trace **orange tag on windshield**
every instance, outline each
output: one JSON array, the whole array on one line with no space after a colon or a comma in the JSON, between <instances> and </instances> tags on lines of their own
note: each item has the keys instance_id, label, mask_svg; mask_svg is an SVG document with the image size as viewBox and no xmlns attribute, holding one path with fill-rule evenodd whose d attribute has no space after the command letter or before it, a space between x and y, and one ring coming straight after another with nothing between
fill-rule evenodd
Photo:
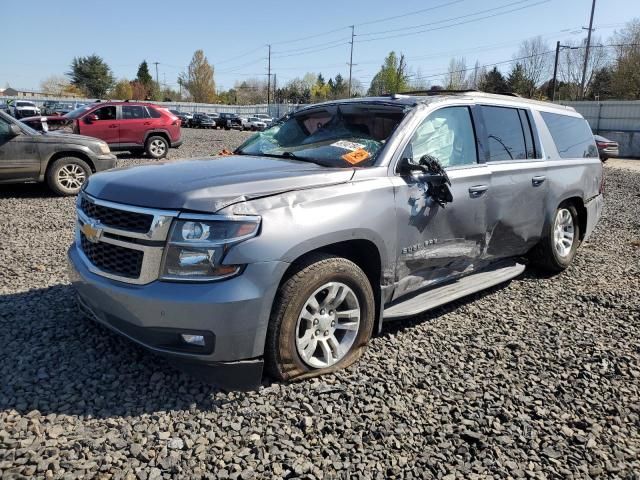
<instances>
[{"instance_id":1,"label":"orange tag on windshield","mask_svg":"<svg viewBox=\"0 0 640 480\"><path fill-rule=\"evenodd\" d=\"M354 165L361 163L370 158L370 154L365 150L361 148L353 151L342 156L341 158L351 164Z\"/></svg>"}]
</instances>

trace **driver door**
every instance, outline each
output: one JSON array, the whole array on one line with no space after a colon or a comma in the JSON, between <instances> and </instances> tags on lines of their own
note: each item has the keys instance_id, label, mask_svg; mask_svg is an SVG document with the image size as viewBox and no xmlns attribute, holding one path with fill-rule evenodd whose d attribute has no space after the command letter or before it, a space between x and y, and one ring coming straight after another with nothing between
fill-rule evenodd
<instances>
[{"instance_id":1,"label":"driver door","mask_svg":"<svg viewBox=\"0 0 640 480\"><path fill-rule=\"evenodd\" d=\"M450 190L453 198L451 202L441 206L428 194L429 188L423 173L404 174L396 173L393 179L395 190L395 202L398 239L395 298L472 272L482 266L487 242L487 199L490 194L490 171L482 161L482 146L477 142L471 106L449 106L431 112L422 121L405 147L401 158L408 158L418 163L423 155L430 155L436 158L445 169L451 182Z\"/></svg>"},{"instance_id":2,"label":"driver door","mask_svg":"<svg viewBox=\"0 0 640 480\"><path fill-rule=\"evenodd\" d=\"M110 105L98 108L88 112L80 119L80 133L82 134L100 139L110 144L116 144L120 143L120 136L119 127L120 122L117 118L116 113L117 110L115 105ZM99 119L92 121L88 121L89 115L96 115Z\"/></svg>"}]
</instances>

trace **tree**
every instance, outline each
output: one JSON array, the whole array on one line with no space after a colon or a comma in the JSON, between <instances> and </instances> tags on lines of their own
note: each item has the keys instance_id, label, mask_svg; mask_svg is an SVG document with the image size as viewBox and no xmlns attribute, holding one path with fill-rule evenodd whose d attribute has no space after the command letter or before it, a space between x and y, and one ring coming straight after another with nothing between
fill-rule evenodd
<instances>
[{"instance_id":1,"label":"tree","mask_svg":"<svg viewBox=\"0 0 640 480\"><path fill-rule=\"evenodd\" d=\"M587 98L591 100L605 100L615 98L613 91L612 79L613 77L611 68L604 67L595 72L588 93Z\"/></svg>"},{"instance_id":2,"label":"tree","mask_svg":"<svg viewBox=\"0 0 640 480\"><path fill-rule=\"evenodd\" d=\"M482 80L479 85L479 90L490 93L497 93L499 94L508 92L509 88L505 79L501 72L494 65L494 68L488 72Z\"/></svg>"},{"instance_id":3,"label":"tree","mask_svg":"<svg viewBox=\"0 0 640 480\"><path fill-rule=\"evenodd\" d=\"M208 61L202 50L196 50L189 65L186 76L182 76L180 80L182 84L188 91L193 101L203 103L212 103L215 99L215 91L214 70Z\"/></svg>"},{"instance_id":4,"label":"tree","mask_svg":"<svg viewBox=\"0 0 640 480\"><path fill-rule=\"evenodd\" d=\"M116 83L111 95L114 99L129 100L134 99L133 94L133 89L130 80L122 79Z\"/></svg>"},{"instance_id":5,"label":"tree","mask_svg":"<svg viewBox=\"0 0 640 480\"><path fill-rule=\"evenodd\" d=\"M525 97L530 97L533 90L534 92L536 88L532 88L532 80L528 79L525 74L524 69L522 64L518 62L513 67L507 78L507 84L509 91Z\"/></svg>"},{"instance_id":6,"label":"tree","mask_svg":"<svg viewBox=\"0 0 640 480\"><path fill-rule=\"evenodd\" d=\"M619 32L615 32L612 43L619 45L616 49L615 54L614 69L612 73L611 83L613 92L616 98L625 99L640 99L640 19L634 19L627 24L624 29Z\"/></svg>"},{"instance_id":7,"label":"tree","mask_svg":"<svg viewBox=\"0 0 640 480\"><path fill-rule=\"evenodd\" d=\"M543 38L539 36L534 38L523 41L520 45L516 55L517 60L521 66L523 78L527 81L522 83L522 87L526 86L526 91L518 92L520 94L530 98L535 95L537 87L539 87L544 79L548 78L551 68L553 60L553 53L549 46L541 39Z\"/></svg>"},{"instance_id":8,"label":"tree","mask_svg":"<svg viewBox=\"0 0 640 480\"><path fill-rule=\"evenodd\" d=\"M62 76L58 75L51 75L45 79L41 82L40 86L42 93L52 96L63 96L65 89L71 84L68 80Z\"/></svg>"},{"instance_id":9,"label":"tree","mask_svg":"<svg viewBox=\"0 0 640 480\"><path fill-rule=\"evenodd\" d=\"M103 97L114 85L114 78L110 68L102 58L94 54L86 57L74 57L71 64L71 70L66 74L70 79L72 84L79 88L89 96L99 98Z\"/></svg>"},{"instance_id":10,"label":"tree","mask_svg":"<svg viewBox=\"0 0 640 480\"><path fill-rule=\"evenodd\" d=\"M448 71L445 77L444 82L445 88L451 90L460 90L467 87L466 72L466 62L464 57L459 59L455 58L451 59L449 64Z\"/></svg>"},{"instance_id":11,"label":"tree","mask_svg":"<svg viewBox=\"0 0 640 480\"><path fill-rule=\"evenodd\" d=\"M375 75L371 83L368 94L373 95L391 94L401 92L407 89L409 82L408 71L405 58L402 53L399 58L393 50L385 59L384 63L381 67L380 71Z\"/></svg>"},{"instance_id":12,"label":"tree","mask_svg":"<svg viewBox=\"0 0 640 480\"><path fill-rule=\"evenodd\" d=\"M148 65L145 59L140 64L137 71L136 80L145 86L150 87L153 81L153 79L149 71Z\"/></svg>"},{"instance_id":13,"label":"tree","mask_svg":"<svg viewBox=\"0 0 640 480\"><path fill-rule=\"evenodd\" d=\"M578 100L582 98L581 85L583 66L586 53L586 39L580 42L564 42L569 48L563 49L560 56L558 70L558 77L565 83L566 87L561 93L560 98L571 100ZM599 48L596 46L602 43L600 39L593 37L592 40L594 47L590 49L585 82L585 91L589 91L594 73L606 65L608 60L607 53L605 48ZM557 91L561 91L560 87Z\"/></svg>"}]
</instances>

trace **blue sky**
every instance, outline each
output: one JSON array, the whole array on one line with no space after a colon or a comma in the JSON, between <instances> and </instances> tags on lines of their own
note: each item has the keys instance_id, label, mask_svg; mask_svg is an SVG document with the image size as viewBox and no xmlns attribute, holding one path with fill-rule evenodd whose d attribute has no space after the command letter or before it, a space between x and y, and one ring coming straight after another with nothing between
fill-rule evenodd
<instances>
[{"instance_id":1,"label":"blue sky","mask_svg":"<svg viewBox=\"0 0 640 480\"><path fill-rule=\"evenodd\" d=\"M374 0L325 0L321 2L294 0L253 1L159 0L111 0L104 2L73 0L58 2L31 0L27 9L22 2L7 2L3 7L3 44L0 65L0 85L36 89L41 80L53 74L65 74L73 57L96 53L107 61L117 78L134 78L139 61L158 62L160 83L175 84L178 73L186 68L194 51L201 48L215 68L217 88L231 88L235 81L266 74L267 43L272 43L272 72L277 75L278 84L308 72L321 72L327 77L340 73L346 77L348 72L350 25L355 24L354 76L367 85L390 50L404 53L412 70L438 84L437 75L446 71L451 56L464 56L469 67L478 59L483 65L511 59L520 41L540 34L553 49L557 40L582 39L587 32L579 30L588 24L591 0L405 0L401 2ZM640 0L598 0L595 16L596 35L604 40L631 18L640 16Z\"/></svg>"}]
</instances>

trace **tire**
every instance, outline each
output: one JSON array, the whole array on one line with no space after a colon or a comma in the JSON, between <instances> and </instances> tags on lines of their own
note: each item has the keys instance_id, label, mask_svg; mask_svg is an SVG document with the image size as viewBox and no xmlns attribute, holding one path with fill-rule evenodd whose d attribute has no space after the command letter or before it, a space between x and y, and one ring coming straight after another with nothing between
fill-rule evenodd
<instances>
[{"instance_id":1,"label":"tire","mask_svg":"<svg viewBox=\"0 0 640 480\"><path fill-rule=\"evenodd\" d=\"M372 333L375 314L375 303L372 287L365 273L354 263L344 258L318 254L309 257L298 265L291 275L283 282L277 293L268 330L265 351L265 363L268 373L277 380L287 380L307 378L333 372L353 364L361 355ZM334 304L329 303L323 310L322 305L330 296L333 291ZM312 296L316 300L316 308L311 308ZM359 314L358 319L354 320L356 310Z\"/></svg>"},{"instance_id":2,"label":"tire","mask_svg":"<svg viewBox=\"0 0 640 480\"><path fill-rule=\"evenodd\" d=\"M46 174L46 180L50 189L58 195L65 196L77 195L87 178L91 175L92 171L89 165L82 159L75 157L66 157L55 160L48 168Z\"/></svg>"},{"instance_id":3,"label":"tire","mask_svg":"<svg viewBox=\"0 0 640 480\"><path fill-rule=\"evenodd\" d=\"M546 231L538 245L532 251L530 257L533 264L545 270L556 273L564 270L570 265L576 254L578 246L580 245L580 234L581 236L579 217L575 206L569 203L562 203L555 211L553 217L545 229Z\"/></svg>"},{"instance_id":4,"label":"tire","mask_svg":"<svg viewBox=\"0 0 640 480\"><path fill-rule=\"evenodd\" d=\"M230 127L226 126L225 125L224 130L230 130Z\"/></svg>"},{"instance_id":5,"label":"tire","mask_svg":"<svg viewBox=\"0 0 640 480\"><path fill-rule=\"evenodd\" d=\"M167 154L169 149L169 145L167 141L164 137L155 135L148 138L145 144L145 151L148 156L154 159L159 159L164 158Z\"/></svg>"}]
</instances>

